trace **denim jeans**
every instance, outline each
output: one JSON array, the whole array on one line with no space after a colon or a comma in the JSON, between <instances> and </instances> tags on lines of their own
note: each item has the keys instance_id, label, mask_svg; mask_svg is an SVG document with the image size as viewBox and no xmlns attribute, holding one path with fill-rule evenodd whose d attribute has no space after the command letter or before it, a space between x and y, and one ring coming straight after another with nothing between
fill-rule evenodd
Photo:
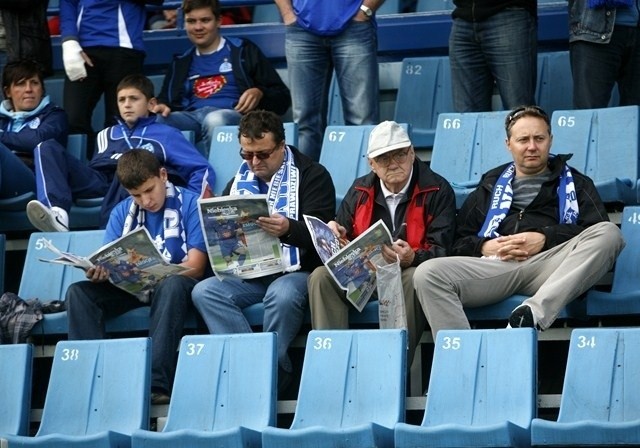
<instances>
[{"instance_id":1,"label":"denim jeans","mask_svg":"<svg viewBox=\"0 0 640 448\"><path fill-rule=\"evenodd\" d=\"M500 12L482 22L470 22L460 19L454 19L449 40L449 48L452 82L453 105L456 112L476 112L492 110L492 96L495 81L505 109L513 109L518 106L534 104L537 69L537 21L525 9L511 8Z\"/></svg>"},{"instance_id":2,"label":"denim jeans","mask_svg":"<svg viewBox=\"0 0 640 448\"><path fill-rule=\"evenodd\" d=\"M160 282L156 288L151 299L149 334L152 339L152 387L161 389L170 393L175 373L177 358L177 352L182 334L186 315L189 308L191 292L197 280L181 275L172 275ZM123 314L128 311L145 305L132 295L125 292L109 283L94 283L87 280L71 284L66 295L66 303L69 325L68 340L106 339L105 319Z\"/></svg>"},{"instance_id":3,"label":"denim jeans","mask_svg":"<svg viewBox=\"0 0 640 448\"><path fill-rule=\"evenodd\" d=\"M196 143L202 140L208 154L210 149L214 130L217 126L235 125L239 124L242 115L237 111L230 109L220 109L213 107L204 107L191 111L183 111L171 112L166 118L158 115L157 122L164 123L183 131L193 131L196 136Z\"/></svg>"},{"instance_id":4,"label":"denim jeans","mask_svg":"<svg viewBox=\"0 0 640 448\"><path fill-rule=\"evenodd\" d=\"M299 150L314 160L318 160L322 145L323 135L327 120L328 102L328 94L333 70L335 70L341 95L345 123L348 125L377 124L379 119L377 44L376 27L371 21L362 22L352 21L341 34L334 36L319 36L304 30L295 23L286 27L285 47L292 100L293 119L299 125Z\"/></svg>"},{"instance_id":5,"label":"denim jeans","mask_svg":"<svg viewBox=\"0 0 640 448\"><path fill-rule=\"evenodd\" d=\"M575 109L606 108L609 103L613 87L617 82L620 98L620 105L640 105L640 35L638 28L623 26L615 26L609 43L594 43L583 41L575 41L570 43L570 53L573 83L573 101Z\"/></svg>"},{"instance_id":6,"label":"denim jeans","mask_svg":"<svg viewBox=\"0 0 640 448\"><path fill-rule=\"evenodd\" d=\"M307 282L309 272L293 272L282 275L246 280L235 278L226 278L222 281L217 277L211 277L197 284L192 293L193 303L203 318L211 334L250 333L252 329L243 314L242 309L259 302L264 302L264 314L263 331L277 333L278 365L287 372L292 372L292 365L287 352L290 344L301 328L308 303Z\"/></svg>"}]
</instances>

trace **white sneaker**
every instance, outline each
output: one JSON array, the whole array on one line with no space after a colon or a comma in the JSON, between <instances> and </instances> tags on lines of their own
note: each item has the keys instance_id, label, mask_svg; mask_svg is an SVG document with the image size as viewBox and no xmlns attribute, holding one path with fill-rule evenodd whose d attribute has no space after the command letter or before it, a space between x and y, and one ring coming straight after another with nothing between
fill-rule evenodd
<instances>
[{"instance_id":1,"label":"white sneaker","mask_svg":"<svg viewBox=\"0 0 640 448\"><path fill-rule=\"evenodd\" d=\"M65 232L69 230L69 222L68 213L63 209L59 207L55 207L49 208L37 200L32 200L27 205L26 210L28 218L32 225L42 232Z\"/></svg>"}]
</instances>

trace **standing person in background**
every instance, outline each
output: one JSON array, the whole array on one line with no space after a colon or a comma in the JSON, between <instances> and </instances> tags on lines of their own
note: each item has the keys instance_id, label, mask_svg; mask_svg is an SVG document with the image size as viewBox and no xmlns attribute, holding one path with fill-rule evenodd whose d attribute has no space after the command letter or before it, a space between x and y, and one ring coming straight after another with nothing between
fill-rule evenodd
<instances>
[{"instance_id":1,"label":"standing person in background","mask_svg":"<svg viewBox=\"0 0 640 448\"><path fill-rule=\"evenodd\" d=\"M346 125L377 124L379 119L377 44L377 32L374 13L385 0L347 0L339 2L304 0L275 0L286 27L286 37L285 44L290 88L292 93L293 120L299 125L299 145L301 152L315 160L319 159L327 115L329 87L333 70L335 70L340 91Z\"/></svg>"},{"instance_id":2,"label":"standing person in background","mask_svg":"<svg viewBox=\"0 0 640 448\"><path fill-rule=\"evenodd\" d=\"M88 157L92 155L94 133L91 125L92 113L103 93L105 101L105 117L104 128L115 124L118 113L116 88L121 79L130 74L142 73L144 56L143 33L146 17L145 3L161 5L162 0L60 0L60 14L63 62L66 74L64 89L64 108L68 115L71 133L83 133L89 136Z\"/></svg>"},{"instance_id":3,"label":"standing person in background","mask_svg":"<svg viewBox=\"0 0 640 448\"><path fill-rule=\"evenodd\" d=\"M573 103L575 109L603 108L608 106L613 88L617 82L621 105L640 105L640 11L640 2L636 0L619 0L615 3L611 0L569 0L569 31L571 67L573 80Z\"/></svg>"},{"instance_id":4,"label":"standing person in background","mask_svg":"<svg viewBox=\"0 0 640 448\"><path fill-rule=\"evenodd\" d=\"M51 43L47 23L47 12L48 0L0 0L0 72L7 62L11 62L21 59L33 59L42 65L42 76L50 76L53 72Z\"/></svg>"},{"instance_id":5,"label":"standing person in background","mask_svg":"<svg viewBox=\"0 0 640 448\"><path fill-rule=\"evenodd\" d=\"M537 70L537 0L454 0L455 8L452 14L453 22L449 40L449 49L452 83L453 104L455 112L479 112L492 110L492 97L495 83L501 98L503 109L512 109L523 104L534 104Z\"/></svg>"}]
</instances>

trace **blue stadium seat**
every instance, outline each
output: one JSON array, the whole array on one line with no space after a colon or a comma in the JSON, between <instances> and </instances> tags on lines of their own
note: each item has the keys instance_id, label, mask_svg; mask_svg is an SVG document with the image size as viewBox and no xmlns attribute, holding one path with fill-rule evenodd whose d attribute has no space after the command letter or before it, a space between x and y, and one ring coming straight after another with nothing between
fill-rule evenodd
<instances>
[{"instance_id":1,"label":"blue stadium seat","mask_svg":"<svg viewBox=\"0 0 640 448\"><path fill-rule=\"evenodd\" d=\"M15 344L13 345L0 345L0 437L7 435L27 435L29 426L32 370L32 344Z\"/></svg>"},{"instance_id":2,"label":"blue stadium seat","mask_svg":"<svg viewBox=\"0 0 640 448\"><path fill-rule=\"evenodd\" d=\"M257 5L253 7L252 20L253 23L282 23L282 19L278 9L275 4L266 4L264 5Z\"/></svg>"},{"instance_id":3,"label":"blue stadium seat","mask_svg":"<svg viewBox=\"0 0 640 448\"><path fill-rule=\"evenodd\" d=\"M453 111L449 56L442 57L425 57L407 58L403 60L402 65L401 77L396 100L395 121L410 123L411 127L411 138L415 147L432 147L434 143L439 114Z\"/></svg>"},{"instance_id":4,"label":"blue stadium seat","mask_svg":"<svg viewBox=\"0 0 640 448\"><path fill-rule=\"evenodd\" d=\"M216 180L213 192L217 195L221 195L228 182L234 177L242 161L238 153L240 149L238 138L238 125L233 125L229 126L220 126L215 128L208 159L216 173ZM298 143L298 128L296 123L290 122L284 123L286 143L297 147Z\"/></svg>"},{"instance_id":5,"label":"blue stadium seat","mask_svg":"<svg viewBox=\"0 0 640 448\"><path fill-rule=\"evenodd\" d=\"M104 230L93 230L91 231L77 231L44 233L36 232L32 233L28 243L26 257L18 295L23 298L38 298L43 301L54 300L64 300L66 291L70 284L86 279L83 270L73 267L42 262L40 258L50 259L56 256L43 246L42 238L49 240L60 250L84 256L88 256L102 246ZM106 326L107 331L114 332L147 331L149 307L141 307L107 321ZM32 334L66 334L68 330L67 312L46 314L32 329Z\"/></svg>"},{"instance_id":6,"label":"blue stadium seat","mask_svg":"<svg viewBox=\"0 0 640 448\"><path fill-rule=\"evenodd\" d=\"M573 82L571 73L571 69L568 51L560 51L558 52L542 52L538 54L537 61L537 83L535 97L536 104L543 108L547 114L551 115L556 110L567 110L573 108Z\"/></svg>"},{"instance_id":7,"label":"blue stadium seat","mask_svg":"<svg viewBox=\"0 0 640 448\"><path fill-rule=\"evenodd\" d=\"M344 126L345 124L342 103L335 70L332 75L328 96L327 125L330 126Z\"/></svg>"},{"instance_id":8,"label":"blue stadium seat","mask_svg":"<svg viewBox=\"0 0 640 448\"><path fill-rule=\"evenodd\" d=\"M275 345L276 333L249 334L185 336L181 343L175 381L166 424L162 432L139 431L133 432L132 447L151 448L185 446L192 448L202 448L214 446L237 447L261 447L261 432L266 426L275 426L276 414L277 354Z\"/></svg>"},{"instance_id":9,"label":"blue stadium seat","mask_svg":"<svg viewBox=\"0 0 640 448\"><path fill-rule=\"evenodd\" d=\"M537 342L535 329L502 329L498 330L445 330L438 332L432 366L424 417L421 426L399 423L395 429L395 447L530 447L530 425L537 411Z\"/></svg>"},{"instance_id":10,"label":"blue stadium seat","mask_svg":"<svg viewBox=\"0 0 640 448\"><path fill-rule=\"evenodd\" d=\"M11 447L36 446L51 448L86 447L97 448L129 446L131 433L137 429L147 429L149 422L150 366L150 339L145 338L87 341L62 341L57 344L42 416L40 427L35 437L4 436Z\"/></svg>"},{"instance_id":11,"label":"blue stadium seat","mask_svg":"<svg viewBox=\"0 0 640 448\"><path fill-rule=\"evenodd\" d=\"M557 421L534 419L531 426L531 441L533 446L572 446L577 447L594 446L640 446L640 390L637 386L640 369L640 329L592 328L573 330L571 337L559 413Z\"/></svg>"},{"instance_id":12,"label":"blue stadium seat","mask_svg":"<svg viewBox=\"0 0 640 448\"><path fill-rule=\"evenodd\" d=\"M397 422L404 421L405 406L406 348L406 332L402 330L346 330L322 331L314 330L308 334L297 405L291 429L267 428L263 431L263 448L302 448L321 447L325 448L354 446L382 447L393 446L393 428Z\"/></svg>"},{"instance_id":13,"label":"blue stadium seat","mask_svg":"<svg viewBox=\"0 0 640 448\"><path fill-rule=\"evenodd\" d=\"M640 206L626 206L623 212L621 223L621 229L626 246L619 255L615 264L611 292L592 290L588 291L586 299L588 316L594 316L640 314L640 264L637 259L640 252Z\"/></svg>"},{"instance_id":14,"label":"blue stadium seat","mask_svg":"<svg viewBox=\"0 0 640 448\"><path fill-rule=\"evenodd\" d=\"M574 154L569 164L592 179L603 201L608 202L621 202L627 205L640 204L640 174L639 165L640 123L640 109L637 105L599 109L555 111L552 116L554 140L552 151Z\"/></svg>"},{"instance_id":15,"label":"blue stadium seat","mask_svg":"<svg viewBox=\"0 0 640 448\"><path fill-rule=\"evenodd\" d=\"M399 0L386 0L376 11L376 16L391 14L396 14L400 13L400 4Z\"/></svg>"},{"instance_id":16,"label":"blue stadium seat","mask_svg":"<svg viewBox=\"0 0 640 448\"><path fill-rule=\"evenodd\" d=\"M453 11L454 7L453 0L418 0L416 6L416 12L436 12L434 11L443 12L449 12Z\"/></svg>"},{"instance_id":17,"label":"blue stadium seat","mask_svg":"<svg viewBox=\"0 0 640 448\"><path fill-rule=\"evenodd\" d=\"M450 182L456 195L456 204L459 209L466 198L478 184L482 174L500 164L512 161L510 154L505 145L505 137L504 122L507 112L464 113L452 113L440 114L437 127L431 160L431 168Z\"/></svg>"}]
</instances>

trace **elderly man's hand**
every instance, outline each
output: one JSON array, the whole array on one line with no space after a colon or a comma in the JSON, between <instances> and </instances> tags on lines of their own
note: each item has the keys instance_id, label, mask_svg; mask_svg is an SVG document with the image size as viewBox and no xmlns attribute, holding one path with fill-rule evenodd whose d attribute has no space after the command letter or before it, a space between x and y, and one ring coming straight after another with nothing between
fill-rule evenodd
<instances>
[{"instance_id":1,"label":"elderly man's hand","mask_svg":"<svg viewBox=\"0 0 640 448\"><path fill-rule=\"evenodd\" d=\"M382 248L382 257L389 263L394 263L399 259L401 269L402 268L406 268L412 265L415 257L415 252L406 241L398 239L390 246L384 245Z\"/></svg>"},{"instance_id":2,"label":"elderly man's hand","mask_svg":"<svg viewBox=\"0 0 640 448\"><path fill-rule=\"evenodd\" d=\"M290 224L289 219L279 214L275 213L268 217L259 217L256 222L259 227L271 235L278 237L284 236L289 233Z\"/></svg>"},{"instance_id":3,"label":"elderly man's hand","mask_svg":"<svg viewBox=\"0 0 640 448\"><path fill-rule=\"evenodd\" d=\"M544 234L536 232L523 232L518 234L502 236L485 242L482 247L482 254L485 256L493 256L498 258L503 261L523 261L539 253L543 249L546 239Z\"/></svg>"}]
</instances>

